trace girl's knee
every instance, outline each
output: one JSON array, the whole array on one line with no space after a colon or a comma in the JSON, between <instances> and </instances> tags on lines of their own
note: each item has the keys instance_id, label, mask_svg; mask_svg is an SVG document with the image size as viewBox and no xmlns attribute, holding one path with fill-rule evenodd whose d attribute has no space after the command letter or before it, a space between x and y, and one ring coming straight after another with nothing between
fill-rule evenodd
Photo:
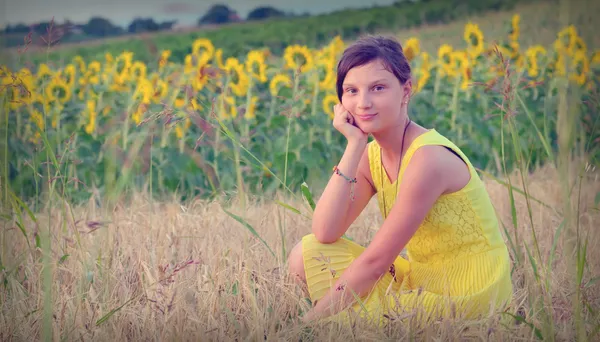
<instances>
[{"instance_id":1,"label":"girl's knee","mask_svg":"<svg viewBox=\"0 0 600 342\"><path fill-rule=\"evenodd\" d=\"M304 281L305 280L304 269L304 264L302 250L302 241L298 242L291 251L288 257L289 272L293 275Z\"/></svg>"}]
</instances>

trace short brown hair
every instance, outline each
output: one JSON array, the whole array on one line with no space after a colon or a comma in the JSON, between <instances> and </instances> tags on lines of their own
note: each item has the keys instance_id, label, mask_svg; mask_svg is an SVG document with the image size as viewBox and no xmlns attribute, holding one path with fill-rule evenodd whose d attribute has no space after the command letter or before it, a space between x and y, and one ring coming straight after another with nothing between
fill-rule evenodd
<instances>
[{"instance_id":1,"label":"short brown hair","mask_svg":"<svg viewBox=\"0 0 600 342\"><path fill-rule=\"evenodd\" d=\"M341 101L342 95L342 85L347 74L352 68L366 64L376 59L380 59L387 70L394 74L402 85L411 77L411 68L403 52L402 46L395 38L376 35L368 35L362 37L346 48L337 66L337 79L336 83L338 99Z\"/></svg>"}]
</instances>

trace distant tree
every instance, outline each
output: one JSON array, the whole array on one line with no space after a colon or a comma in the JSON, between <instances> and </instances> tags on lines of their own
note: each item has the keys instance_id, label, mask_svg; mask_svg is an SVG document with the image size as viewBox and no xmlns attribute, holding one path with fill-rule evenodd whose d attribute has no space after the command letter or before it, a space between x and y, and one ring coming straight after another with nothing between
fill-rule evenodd
<instances>
[{"instance_id":1,"label":"distant tree","mask_svg":"<svg viewBox=\"0 0 600 342\"><path fill-rule=\"evenodd\" d=\"M281 17L286 16L284 12L269 6L262 6L264 7L259 7L253 10L248 14L247 19L247 20L251 21L252 20L262 20L273 17Z\"/></svg>"},{"instance_id":2,"label":"distant tree","mask_svg":"<svg viewBox=\"0 0 600 342\"><path fill-rule=\"evenodd\" d=\"M163 22L159 24L159 30L168 30L172 29L172 27L178 22L174 20L173 21L169 21Z\"/></svg>"},{"instance_id":3,"label":"distant tree","mask_svg":"<svg viewBox=\"0 0 600 342\"><path fill-rule=\"evenodd\" d=\"M152 18L135 18L130 24L128 27L128 32L131 33L152 32L157 31L160 29L159 24L155 22Z\"/></svg>"},{"instance_id":4,"label":"distant tree","mask_svg":"<svg viewBox=\"0 0 600 342\"><path fill-rule=\"evenodd\" d=\"M29 33L30 29L30 27L22 23L18 23L13 26L9 25L8 24L4 30L5 33L19 33L24 34Z\"/></svg>"},{"instance_id":5,"label":"distant tree","mask_svg":"<svg viewBox=\"0 0 600 342\"><path fill-rule=\"evenodd\" d=\"M33 29L35 33L36 33L39 35L43 35L47 33L47 31L51 24L51 22L41 22L37 24L35 24ZM56 26L56 22L52 25Z\"/></svg>"},{"instance_id":6,"label":"distant tree","mask_svg":"<svg viewBox=\"0 0 600 342\"><path fill-rule=\"evenodd\" d=\"M230 22L235 21L239 21L239 17L236 12L225 5L218 4L211 7L207 13L199 19L198 23L199 25L206 24L221 24Z\"/></svg>"},{"instance_id":7,"label":"distant tree","mask_svg":"<svg viewBox=\"0 0 600 342\"><path fill-rule=\"evenodd\" d=\"M84 32L89 35L102 37L109 36L118 35L124 31L121 27L114 25L107 19L100 17L92 17L82 28Z\"/></svg>"}]
</instances>

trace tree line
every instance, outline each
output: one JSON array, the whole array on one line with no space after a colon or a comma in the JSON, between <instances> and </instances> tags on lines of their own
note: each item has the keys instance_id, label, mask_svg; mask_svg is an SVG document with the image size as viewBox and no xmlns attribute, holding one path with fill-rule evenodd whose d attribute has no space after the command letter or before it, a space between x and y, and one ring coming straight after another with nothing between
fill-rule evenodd
<instances>
[{"instance_id":1,"label":"tree line","mask_svg":"<svg viewBox=\"0 0 600 342\"><path fill-rule=\"evenodd\" d=\"M19 46L23 44L24 36L31 34L32 43L48 44L47 39L33 39L37 36L44 37L48 35L49 27L59 37L61 42L71 42L130 34L171 30L177 25L177 20L160 22L150 18L135 17L127 27L117 25L107 18L96 16L91 18L85 23L74 23L68 19L62 23L58 23L51 21L46 21L31 25L20 23L8 25L1 31L5 47ZM212 6L207 12L198 19L196 24L200 27L247 21L255 21L273 18L309 16L307 14L301 14L287 13L270 6L261 6L250 11L245 19L241 18L236 11L225 5L218 4Z\"/></svg>"}]
</instances>

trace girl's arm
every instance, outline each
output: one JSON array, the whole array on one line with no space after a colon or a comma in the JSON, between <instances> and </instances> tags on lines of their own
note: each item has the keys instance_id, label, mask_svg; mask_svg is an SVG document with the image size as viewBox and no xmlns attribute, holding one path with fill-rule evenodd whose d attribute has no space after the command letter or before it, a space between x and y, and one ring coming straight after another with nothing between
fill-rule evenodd
<instances>
[{"instance_id":1,"label":"girl's arm","mask_svg":"<svg viewBox=\"0 0 600 342\"><path fill-rule=\"evenodd\" d=\"M312 221L312 231L318 241L322 243L332 243L341 237L366 206L375 193L375 191L367 179L365 172L369 172L368 151L366 140L358 142L349 142L341 159L337 166L341 173L350 178L356 177L357 181L354 185L354 201L351 200L351 186L345 178L334 173L331 177L315 208Z\"/></svg>"}]
</instances>

